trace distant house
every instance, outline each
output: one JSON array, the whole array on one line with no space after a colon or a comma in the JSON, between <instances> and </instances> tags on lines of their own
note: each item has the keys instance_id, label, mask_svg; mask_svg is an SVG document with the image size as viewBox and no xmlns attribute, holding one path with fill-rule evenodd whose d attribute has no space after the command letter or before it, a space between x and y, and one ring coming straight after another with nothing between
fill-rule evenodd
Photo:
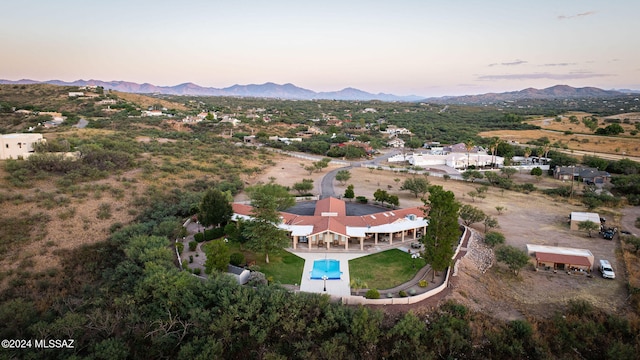
<instances>
[{"instance_id":1,"label":"distant house","mask_svg":"<svg viewBox=\"0 0 640 360\"><path fill-rule=\"evenodd\" d=\"M144 110L143 112L142 110L141 116L145 117L154 116L161 116L166 115L160 110Z\"/></svg>"},{"instance_id":2,"label":"distant house","mask_svg":"<svg viewBox=\"0 0 640 360\"><path fill-rule=\"evenodd\" d=\"M572 166L564 167L558 166L554 168L554 178L561 180L572 180L570 179L581 181L588 184L603 184L609 182L611 175L605 171L601 171L596 168Z\"/></svg>"},{"instance_id":3,"label":"distant house","mask_svg":"<svg viewBox=\"0 0 640 360\"><path fill-rule=\"evenodd\" d=\"M34 144L46 141L41 134L37 134L31 133L27 134L23 133L15 133L9 134L0 135L0 159L11 159L26 158L35 152Z\"/></svg>"},{"instance_id":4,"label":"distant house","mask_svg":"<svg viewBox=\"0 0 640 360\"><path fill-rule=\"evenodd\" d=\"M113 99L102 99L104 100L100 100L97 104L102 105L113 105L117 103L117 100Z\"/></svg>"},{"instance_id":5,"label":"distant house","mask_svg":"<svg viewBox=\"0 0 640 360\"><path fill-rule=\"evenodd\" d=\"M391 135L389 136L400 135L412 135L411 131L405 128L399 128L393 125L389 125L384 132L385 133Z\"/></svg>"},{"instance_id":6,"label":"distant house","mask_svg":"<svg viewBox=\"0 0 640 360\"><path fill-rule=\"evenodd\" d=\"M405 146L405 141L399 138L395 138L390 140L386 142L387 147L397 148L401 148Z\"/></svg>"},{"instance_id":7,"label":"distant house","mask_svg":"<svg viewBox=\"0 0 640 360\"><path fill-rule=\"evenodd\" d=\"M219 122L222 123L229 123L233 125L234 127L241 123L241 120L225 115L221 121Z\"/></svg>"},{"instance_id":8,"label":"distant house","mask_svg":"<svg viewBox=\"0 0 640 360\"><path fill-rule=\"evenodd\" d=\"M257 143L257 140L255 135L248 135L250 136L245 136L243 137L243 141L244 143L253 144Z\"/></svg>"},{"instance_id":9,"label":"distant house","mask_svg":"<svg viewBox=\"0 0 640 360\"><path fill-rule=\"evenodd\" d=\"M84 96L84 92L69 92L68 95L70 97L80 97Z\"/></svg>"}]
</instances>

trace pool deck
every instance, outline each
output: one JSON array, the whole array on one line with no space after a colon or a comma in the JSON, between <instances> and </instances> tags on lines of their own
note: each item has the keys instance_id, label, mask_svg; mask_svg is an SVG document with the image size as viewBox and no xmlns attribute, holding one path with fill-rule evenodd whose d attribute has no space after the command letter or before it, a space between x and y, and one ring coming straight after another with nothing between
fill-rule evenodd
<instances>
[{"instance_id":1,"label":"pool deck","mask_svg":"<svg viewBox=\"0 0 640 360\"><path fill-rule=\"evenodd\" d=\"M315 253L290 251L305 260L303 274L300 285L300 291L307 292L327 294L333 296L351 296L349 269L349 260L371 254L366 252L360 253L347 253L323 252ZM340 280L326 280L326 291L324 291L324 280L311 280L311 273L314 261L321 259L332 259L340 261L340 269L342 276Z\"/></svg>"}]
</instances>

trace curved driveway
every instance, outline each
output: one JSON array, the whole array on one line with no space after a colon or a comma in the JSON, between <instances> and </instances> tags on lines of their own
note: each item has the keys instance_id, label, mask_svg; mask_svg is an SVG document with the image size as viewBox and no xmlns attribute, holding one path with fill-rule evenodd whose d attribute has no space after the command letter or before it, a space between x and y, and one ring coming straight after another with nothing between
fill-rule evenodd
<instances>
[{"instance_id":1,"label":"curved driveway","mask_svg":"<svg viewBox=\"0 0 640 360\"><path fill-rule=\"evenodd\" d=\"M333 197L338 197L335 193L333 185L337 172L341 170L348 170L354 167L360 167L365 164L377 165L386 160L390 157L400 152L396 150L393 150L371 160L354 162L351 162L349 166L338 168L333 170L329 172L323 177L321 181L320 192L320 198Z\"/></svg>"}]
</instances>

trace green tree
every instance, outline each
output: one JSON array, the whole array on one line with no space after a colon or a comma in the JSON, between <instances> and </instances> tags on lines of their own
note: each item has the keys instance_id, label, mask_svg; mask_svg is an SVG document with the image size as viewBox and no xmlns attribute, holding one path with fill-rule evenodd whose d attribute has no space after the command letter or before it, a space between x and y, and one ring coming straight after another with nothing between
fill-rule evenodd
<instances>
[{"instance_id":1,"label":"green tree","mask_svg":"<svg viewBox=\"0 0 640 360\"><path fill-rule=\"evenodd\" d=\"M350 186L349 184L345 190L344 197L344 198L351 199L355 198L354 187L351 183Z\"/></svg>"},{"instance_id":2,"label":"green tree","mask_svg":"<svg viewBox=\"0 0 640 360\"><path fill-rule=\"evenodd\" d=\"M461 174L464 180L473 182L477 179L481 179L484 177L483 173L477 170L476 170L470 169L472 170L467 170Z\"/></svg>"},{"instance_id":3,"label":"green tree","mask_svg":"<svg viewBox=\"0 0 640 360\"><path fill-rule=\"evenodd\" d=\"M411 139L405 142L405 147L411 149L415 149L420 148L422 147L424 142L421 140L417 138L411 138Z\"/></svg>"},{"instance_id":4,"label":"green tree","mask_svg":"<svg viewBox=\"0 0 640 360\"><path fill-rule=\"evenodd\" d=\"M515 247L508 245L504 245L496 250L496 258L497 260L506 264L510 270L512 270L516 276L522 268L528 264L530 259L527 253Z\"/></svg>"},{"instance_id":5,"label":"green tree","mask_svg":"<svg viewBox=\"0 0 640 360\"><path fill-rule=\"evenodd\" d=\"M313 189L313 179L304 179L300 182L294 183L293 188L296 191L300 194L304 194L307 193Z\"/></svg>"},{"instance_id":6,"label":"green tree","mask_svg":"<svg viewBox=\"0 0 640 360\"><path fill-rule=\"evenodd\" d=\"M581 230L587 231L589 237L592 237L592 231L596 231L599 230L600 226L594 222L589 220L585 220L578 223L578 229Z\"/></svg>"},{"instance_id":7,"label":"green tree","mask_svg":"<svg viewBox=\"0 0 640 360\"><path fill-rule=\"evenodd\" d=\"M221 239L217 240L214 240L208 243L205 247L205 253L207 257L205 264L205 273L210 275L214 269L221 272L226 272L230 259L230 251L226 243Z\"/></svg>"},{"instance_id":8,"label":"green tree","mask_svg":"<svg viewBox=\"0 0 640 360\"><path fill-rule=\"evenodd\" d=\"M510 177L517 173L517 169L510 167L504 167L502 168L501 169L501 173L505 175L507 178L508 179L512 178Z\"/></svg>"},{"instance_id":9,"label":"green tree","mask_svg":"<svg viewBox=\"0 0 640 360\"><path fill-rule=\"evenodd\" d=\"M465 148L467 152L467 164L466 168L469 168L470 164L470 153L473 149L475 146L474 142L471 140L467 140L464 144Z\"/></svg>"},{"instance_id":10,"label":"green tree","mask_svg":"<svg viewBox=\"0 0 640 360\"><path fill-rule=\"evenodd\" d=\"M378 189L373 193L375 201L377 201L383 204L388 201L389 195L387 191L379 189Z\"/></svg>"},{"instance_id":11,"label":"green tree","mask_svg":"<svg viewBox=\"0 0 640 360\"><path fill-rule=\"evenodd\" d=\"M206 227L213 225L227 224L233 214L233 209L225 194L217 189L208 189L199 205L199 213L198 220Z\"/></svg>"},{"instance_id":12,"label":"green tree","mask_svg":"<svg viewBox=\"0 0 640 360\"><path fill-rule=\"evenodd\" d=\"M279 211L290 207L295 204L294 198L290 195L285 187L277 184L269 183L271 184L256 185L247 189L251 202L253 219L246 223L243 233L249 241L249 246L255 250L261 252L265 255L265 262L269 264L269 253L288 245L289 239L286 232L278 227L281 221Z\"/></svg>"},{"instance_id":13,"label":"green tree","mask_svg":"<svg viewBox=\"0 0 640 360\"><path fill-rule=\"evenodd\" d=\"M484 230L485 234L489 229L491 229L499 227L499 224L497 219L491 216L487 215L484 220L483 222L484 226Z\"/></svg>"},{"instance_id":14,"label":"green tree","mask_svg":"<svg viewBox=\"0 0 640 360\"><path fill-rule=\"evenodd\" d=\"M349 170L339 170L336 174L335 179L342 185L343 185L351 178L351 174Z\"/></svg>"},{"instance_id":15,"label":"green tree","mask_svg":"<svg viewBox=\"0 0 640 360\"><path fill-rule=\"evenodd\" d=\"M465 204L460 207L459 215L465 225L469 226L475 223L483 221L486 217L486 214L481 210L473 206Z\"/></svg>"},{"instance_id":16,"label":"green tree","mask_svg":"<svg viewBox=\"0 0 640 360\"><path fill-rule=\"evenodd\" d=\"M454 251L454 246L459 239L460 235L460 230L458 222L458 216L460 207L460 203L456 201L453 192L443 190L442 186L429 186L429 192L430 194L428 200L423 200L425 207L425 215L429 220L429 224L421 242L425 245L423 253L426 262L429 263L434 271L434 279L435 277L435 272L445 270L451 262Z\"/></svg>"},{"instance_id":17,"label":"green tree","mask_svg":"<svg viewBox=\"0 0 640 360\"><path fill-rule=\"evenodd\" d=\"M387 202L395 207L399 206L399 197L396 195L389 195L387 198Z\"/></svg>"},{"instance_id":18,"label":"green tree","mask_svg":"<svg viewBox=\"0 0 640 360\"><path fill-rule=\"evenodd\" d=\"M413 177L405 180L399 190L406 190L413 194L416 198L420 197L424 197L428 191L430 183L426 178L422 177Z\"/></svg>"},{"instance_id":19,"label":"green tree","mask_svg":"<svg viewBox=\"0 0 640 360\"><path fill-rule=\"evenodd\" d=\"M484 240L486 244L492 247L495 247L496 245L500 245L505 243L505 236L501 233L493 231L485 234L485 236Z\"/></svg>"},{"instance_id":20,"label":"green tree","mask_svg":"<svg viewBox=\"0 0 640 360\"><path fill-rule=\"evenodd\" d=\"M539 167L535 167L531 170L530 174L534 176L542 176L543 172L541 168Z\"/></svg>"},{"instance_id":21,"label":"green tree","mask_svg":"<svg viewBox=\"0 0 640 360\"><path fill-rule=\"evenodd\" d=\"M359 278L352 278L350 282L350 287L354 289L356 293L356 295L359 295L359 291L368 287L368 284L363 280Z\"/></svg>"}]
</instances>

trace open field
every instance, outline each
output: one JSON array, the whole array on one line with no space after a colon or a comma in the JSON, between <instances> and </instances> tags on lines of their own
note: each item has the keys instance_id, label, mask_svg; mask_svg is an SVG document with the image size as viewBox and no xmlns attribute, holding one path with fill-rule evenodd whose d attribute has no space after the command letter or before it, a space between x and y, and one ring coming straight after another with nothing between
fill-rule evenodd
<instances>
[{"instance_id":1,"label":"open field","mask_svg":"<svg viewBox=\"0 0 640 360\"><path fill-rule=\"evenodd\" d=\"M602 136L596 135L581 122L583 117L592 115L585 113L571 113L562 117L560 123L551 118L537 119L526 122L530 124L540 126L540 130L508 130L486 131L478 134L483 137L492 137L496 136L505 141L512 141L522 144L545 137L553 144L557 143L567 147L567 149L581 152L580 155L589 154L594 155L598 153L640 158L640 135L631 135L630 132L635 129L635 122L640 121L640 114L634 113L609 117L622 120L628 119L629 124L619 123L626 131L619 136ZM568 117L573 115L577 117L580 122L576 124L570 122ZM600 127L604 127L607 123L601 123Z\"/></svg>"}]
</instances>

